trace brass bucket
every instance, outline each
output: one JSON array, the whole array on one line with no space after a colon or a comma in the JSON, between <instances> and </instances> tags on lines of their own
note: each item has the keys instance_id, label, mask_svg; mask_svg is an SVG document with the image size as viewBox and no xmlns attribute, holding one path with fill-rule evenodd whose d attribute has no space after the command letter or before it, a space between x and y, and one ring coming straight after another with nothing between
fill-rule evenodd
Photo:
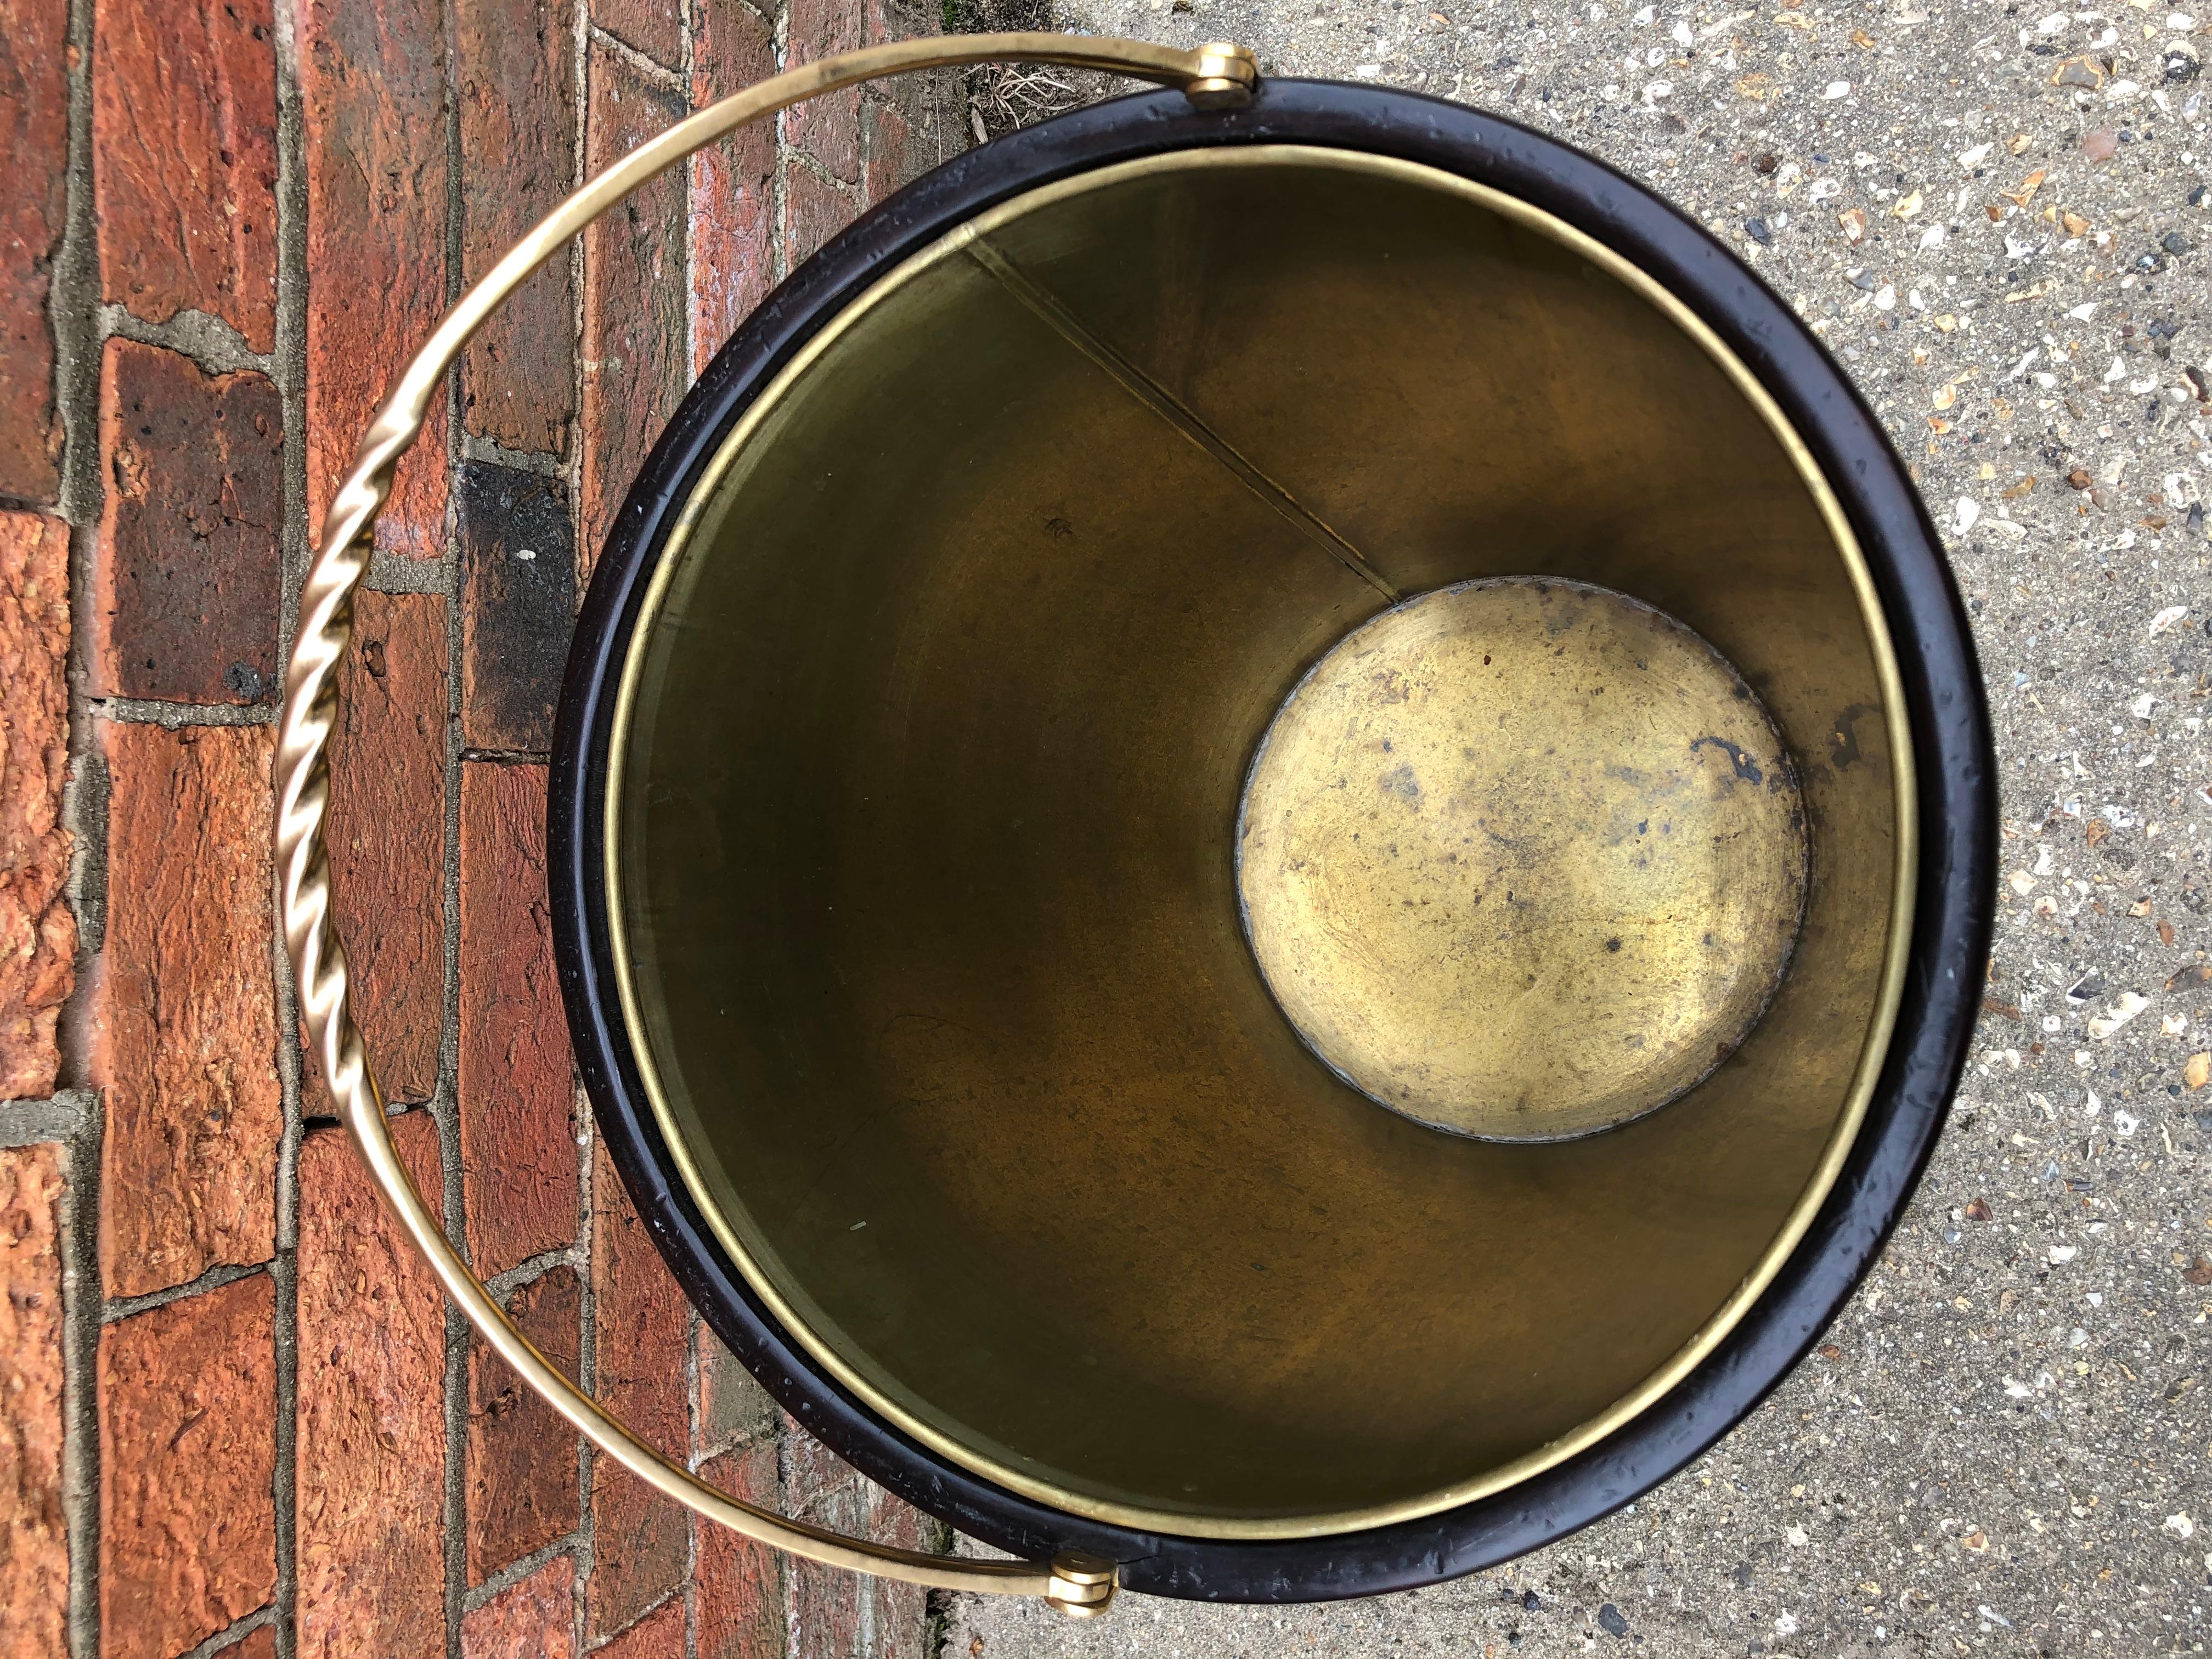
<instances>
[{"instance_id":1,"label":"brass bucket","mask_svg":"<svg viewBox=\"0 0 2212 1659\"><path fill-rule=\"evenodd\" d=\"M1402 93L1255 78L1248 54L1031 35L920 42L810 65L695 117L586 188L464 300L395 391L325 530L288 687L279 771L285 918L323 1070L381 1183L467 1316L584 1433L665 1492L779 1547L939 1586L1033 1592L1091 1613L1115 1590L1278 1601L1401 1589L1495 1563L1629 1501L1704 1449L1788 1370L1863 1273L1911 1188L1964 1058L1990 927L1995 792L1978 672L1937 541L1874 419L1789 311L1696 227L1597 163L1487 116ZM890 69L1008 55L1119 69L1176 88L1066 116L947 163L862 221L772 295L693 389L636 484L596 568L562 698L550 817L558 942L578 1056L612 1153L672 1266L710 1322L808 1428L878 1480L1023 1563L954 1562L843 1540L738 1504L643 1448L526 1349L405 1184L346 1007L319 846L331 684L384 483L462 341L529 270L636 184L744 118Z\"/></svg>"}]
</instances>

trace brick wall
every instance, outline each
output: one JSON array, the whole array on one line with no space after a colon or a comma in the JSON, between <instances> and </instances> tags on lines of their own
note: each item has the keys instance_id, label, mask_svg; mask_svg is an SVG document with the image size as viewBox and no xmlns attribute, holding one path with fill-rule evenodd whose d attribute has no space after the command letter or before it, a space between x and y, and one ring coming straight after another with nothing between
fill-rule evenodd
<instances>
[{"instance_id":1,"label":"brick wall","mask_svg":"<svg viewBox=\"0 0 2212 1659\"><path fill-rule=\"evenodd\" d=\"M927 1644L918 1594L787 1564L690 1519L593 1457L470 1338L387 1226L295 1036L288 973L273 940L268 782L277 677L308 538L382 384L459 290L580 178L689 110L785 64L924 27L871 0L0 0L0 1658L607 1656L609 1659L917 1656ZM444 413L399 472L346 672L331 842L345 934L403 1152L527 1334L662 1447L757 1500L907 1543L942 1540L803 1438L702 1328L643 1236L576 1093L549 951L544 864L544 750L572 615L625 485L691 377L773 283L857 211L963 141L956 88L915 82L828 100L697 157L535 278L467 355Z\"/></svg>"}]
</instances>

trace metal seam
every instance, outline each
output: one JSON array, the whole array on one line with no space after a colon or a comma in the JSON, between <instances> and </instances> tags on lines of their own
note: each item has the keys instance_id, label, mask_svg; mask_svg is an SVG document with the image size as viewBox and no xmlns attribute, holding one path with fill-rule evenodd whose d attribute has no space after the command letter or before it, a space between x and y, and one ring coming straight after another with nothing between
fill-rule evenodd
<instances>
[{"instance_id":1,"label":"metal seam","mask_svg":"<svg viewBox=\"0 0 2212 1659\"><path fill-rule=\"evenodd\" d=\"M1401 592L1377 571L1364 553L1232 446L1172 392L1093 332L1054 295L1017 266L979 233L966 237L963 251L1007 291L1135 398L1212 458L1311 542L1395 605L1402 598Z\"/></svg>"}]
</instances>

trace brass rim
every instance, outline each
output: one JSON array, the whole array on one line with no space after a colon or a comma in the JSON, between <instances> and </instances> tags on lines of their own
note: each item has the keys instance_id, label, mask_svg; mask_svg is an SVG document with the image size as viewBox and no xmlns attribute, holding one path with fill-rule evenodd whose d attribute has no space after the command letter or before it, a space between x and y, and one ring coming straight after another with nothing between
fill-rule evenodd
<instances>
[{"instance_id":1,"label":"brass rim","mask_svg":"<svg viewBox=\"0 0 2212 1659\"><path fill-rule=\"evenodd\" d=\"M1611 248L1549 213L1501 191L1424 163L1321 146L1272 144L1164 154L1097 169L1023 194L970 220L880 277L817 332L769 381L701 471L667 535L630 631L612 714L603 829L610 942L624 1030L651 1111L692 1201L754 1295L815 1361L866 1406L933 1453L1017 1494L1087 1518L1158 1533L1235 1540L1323 1537L1431 1516L1505 1490L1589 1449L1648 1409L1686 1377L1735 1328L1795 1251L1832 1188L1863 1124L1886 1057L1902 995L1914 911L1918 832L1913 751L1894 648L1870 570L1844 510L1811 452L1774 398L1717 333L1657 280ZM854 323L921 271L972 248L994 230L1042 208L1149 173L1200 167L1255 167L1290 163L1369 173L1455 194L1566 247L1638 294L1699 347L1753 406L1787 453L1827 527L1852 585L1882 695L1884 726L1893 753L1895 846L1889 928L1876 1002L1845 1100L1810 1179L1766 1250L1732 1294L1669 1359L1597 1417L1510 1463L1409 1500L1334 1513L1276 1518L1211 1518L1119 1504L1066 1489L979 1452L887 1396L802 1317L741 1239L699 1167L656 1067L640 1010L627 935L620 855L622 787L643 650L684 550L722 478L778 402Z\"/></svg>"}]
</instances>

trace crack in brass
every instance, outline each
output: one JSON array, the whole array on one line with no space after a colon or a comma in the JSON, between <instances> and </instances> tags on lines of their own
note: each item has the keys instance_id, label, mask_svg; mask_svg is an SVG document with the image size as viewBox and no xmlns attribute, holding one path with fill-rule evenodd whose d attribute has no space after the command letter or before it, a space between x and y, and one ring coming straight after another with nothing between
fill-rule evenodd
<instances>
[{"instance_id":1,"label":"crack in brass","mask_svg":"<svg viewBox=\"0 0 2212 1659\"><path fill-rule=\"evenodd\" d=\"M1172 392L1092 331L1060 301L979 234L967 240L963 252L1036 315L1133 395L1232 474L1253 493L1312 542L1395 605L1404 596L1355 545L1309 509L1212 428Z\"/></svg>"}]
</instances>

